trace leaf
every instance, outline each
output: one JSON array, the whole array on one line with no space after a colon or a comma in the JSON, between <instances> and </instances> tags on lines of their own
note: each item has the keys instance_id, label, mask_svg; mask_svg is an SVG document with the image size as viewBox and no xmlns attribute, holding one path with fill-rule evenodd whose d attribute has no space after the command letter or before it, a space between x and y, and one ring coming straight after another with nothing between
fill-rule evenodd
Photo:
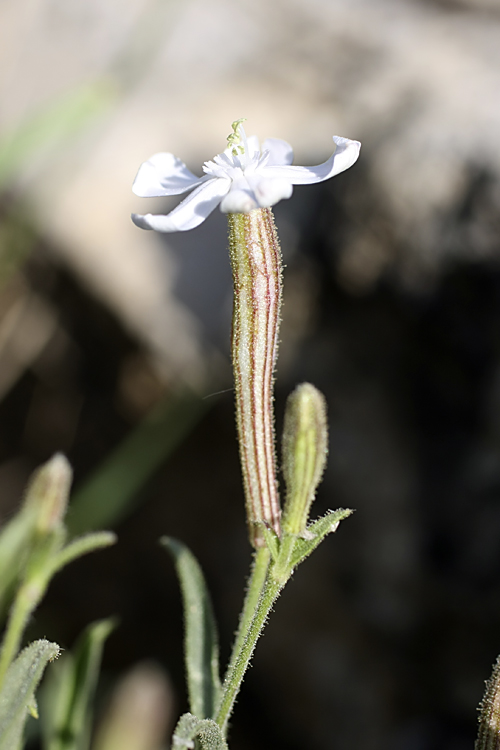
<instances>
[{"instance_id":1,"label":"leaf","mask_svg":"<svg viewBox=\"0 0 500 750\"><path fill-rule=\"evenodd\" d=\"M298 537L291 557L290 563L293 568L300 563L313 552L325 537L336 530L341 520L346 518L354 512L350 509L340 509L331 511L321 518L307 526L304 538Z\"/></svg>"},{"instance_id":2,"label":"leaf","mask_svg":"<svg viewBox=\"0 0 500 750\"><path fill-rule=\"evenodd\" d=\"M68 564L79 557L95 550L112 545L116 542L116 536L113 532L101 531L84 535L73 540L59 552L55 554L50 562L50 569L47 574L49 580L56 573Z\"/></svg>"},{"instance_id":3,"label":"leaf","mask_svg":"<svg viewBox=\"0 0 500 750\"><path fill-rule=\"evenodd\" d=\"M180 718L173 736L172 745L172 750L187 748L189 750L195 749L195 740L197 739L202 750L229 750L221 729L217 723L210 719L199 719L191 714L187 713Z\"/></svg>"},{"instance_id":4,"label":"leaf","mask_svg":"<svg viewBox=\"0 0 500 750\"><path fill-rule=\"evenodd\" d=\"M51 676L51 680L46 687L43 697L43 721L44 749L49 750L86 750L89 745L92 709L92 702L98 678L104 642L115 627L115 622L112 618L93 623L85 630L79 640L74 654L65 653Z\"/></svg>"},{"instance_id":5,"label":"leaf","mask_svg":"<svg viewBox=\"0 0 500 750\"><path fill-rule=\"evenodd\" d=\"M210 598L201 568L195 558L185 545L178 541L168 537L162 537L161 542L173 556L182 591L185 621L185 659L190 707L192 713L200 719L213 717L220 692L220 686L217 631Z\"/></svg>"},{"instance_id":6,"label":"leaf","mask_svg":"<svg viewBox=\"0 0 500 750\"><path fill-rule=\"evenodd\" d=\"M35 705L34 694L47 663L57 657L60 652L59 645L43 640L39 640L34 642L22 651L8 669L0 697L0 750L17 750L21 744L23 729L28 713Z\"/></svg>"},{"instance_id":7,"label":"leaf","mask_svg":"<svg viewBox=\"0 0 500 750\"><path fill-rule=\"evenodd\" d=\"M192 714L190 713L185 713L180 718L173 735L172 742L173 748L179 747L180 748L194 748L194 739L201 720Z\"/></svg>"}]
</instances>

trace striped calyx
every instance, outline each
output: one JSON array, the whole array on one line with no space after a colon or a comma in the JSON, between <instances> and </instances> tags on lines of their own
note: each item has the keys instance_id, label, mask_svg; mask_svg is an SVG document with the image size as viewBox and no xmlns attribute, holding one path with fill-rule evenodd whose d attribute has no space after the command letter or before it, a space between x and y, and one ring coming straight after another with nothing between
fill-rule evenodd
<instances>
[{"instance_id":1,"label":"striped calyx","mask_svg":"<svg viewBox=\"0 0 500 750\"><path fill-rule=\"evenodd\" d=\"M234 289L232 340L232 357L235 385L237 427L250 539L254 547L264 546L262 523L271 528L280 536L280 506L277 486L273 402L273 377L277 354L282 288L282 267L281 252L271 208L255 209L247 214L228 214L230 252Z\"/></svg>"}]
</instances>

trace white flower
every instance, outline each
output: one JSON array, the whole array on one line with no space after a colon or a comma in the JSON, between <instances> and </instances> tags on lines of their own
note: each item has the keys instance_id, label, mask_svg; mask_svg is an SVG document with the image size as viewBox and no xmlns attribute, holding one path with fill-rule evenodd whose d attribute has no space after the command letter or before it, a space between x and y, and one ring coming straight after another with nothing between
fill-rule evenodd
<instances>
[{"instance_id":1,"label":"white flower","mask_svg":"<svg viewBox=\"0 0 500 750\"><path fill-rule=\"evenodd\" d=\"M219 204L223 213L248 213L254 209L269 207L292 195L293 185L318 183L328 179L352 166L358 157L361 143L333 135L335 149L331 157L323 164L313 167L292 166L293 150L285 140L271 138L264 141L261 150L256 136L246 137L240 119L232 124L234 132L228 138L228 146L225 151L203 165L204 176L200 178L191 173L183 162L170 153L157 153L141 166L133 184L133 192L140 197L152 197L176 195L192 191L182 202L167 215L142 215L132 214L132 219L138 227L165 232L184 231L197 227Z\"/></svg>"}]
</instances>

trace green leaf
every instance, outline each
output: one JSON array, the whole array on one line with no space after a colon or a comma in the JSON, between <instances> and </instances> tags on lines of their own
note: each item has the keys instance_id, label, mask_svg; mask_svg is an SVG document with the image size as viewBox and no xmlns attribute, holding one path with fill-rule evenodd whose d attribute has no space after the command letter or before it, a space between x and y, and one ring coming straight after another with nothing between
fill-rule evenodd
<instances>
[{"instance_id":1,"label":"green leaf","mask_svg":"<svg viewBox=\"0 0 500 750\"><path fill-rule=\"evenodd\" d=\"M203 750L229 750L223 735L221 729L217 723L210 719L199 719L191 714L186 712L180 719L173 736L172 746L173 750L185 748L191 750L196 747L195 740L198 740L198 746Z\"/></svg>"},{"instance_id":2,"label":"green leaf","mask_svg":"<svg viewBox=\"0 0 500 750\"><path fill-rule=\"evenodd\" d=\"M71 542L55 555L50 562L50 569L48 573L49 580L56 573L68 564L79 557L95 550L112 545L116 542L116 535L112 532L102 531L85 535L76 539Z\"/></svg>"},{"instance_id":3,"label":"green leaf","mask_svg":"<svg viewBox=\"0 0 500 750\"><path fill-rule=\"evenodd\" d=\"M298 537L290 560L290 565L294 568L313 552L327 535L336 531L340 521L351 515L353 511L350 509L341 509L329 512L323 517L308 525L304 537Z\"/></svg>"},{"instance_id":4,"label":"green leaf","mask_svg":"<svg viewBox=\"0 0 500 750\"><path fill-rule=\"evenodd\" d=\"M172 742L173 748L194 748L194 739L201 720L192 714L190 713L185 713L180 718L173 735Z\"/></svg>"},{"instance_id":5,"label":"green leaf","mask_svg":"<svg viewBox=\"0 0 500 750\"><path fill-rule=\"evenodd\" d=\"M39 640L34 642L22 651L8 669L2 691L0 695L0 750L18 750L21 746L23 730L28 713L36 706L34 694L47 663L57 657L60 652L59 645L43 640Z\"/></svg>"},{"instance_id":6,"label":"green leaf","mask_svg":"<svg viewBox=\"0 0 500 750\"><path fill-rule=\"evenodd\" d=\"M213 717L220 693L220 686L217 631L210 598L201 568L195 558L185 545L178 541L165 536L161 542L173 556L182 591L185 621L185 659L190 707L192 713L200 719Z\"/></svg>"},{"instance_id":7,"label":"green leaf","mask_svg":"<svg viewBox=\"0 0 500 750\"><path fill-rule=\"evenodd\" d=\"M74 654L65 653L51 674L51 679L44 692L42 718L43 722L44 748L48 750L86 750L89 746L92 711L92 702L98 678L104 642L116 625L112 618L91 624L81 636Z\"/></svg>"}]
</instances>

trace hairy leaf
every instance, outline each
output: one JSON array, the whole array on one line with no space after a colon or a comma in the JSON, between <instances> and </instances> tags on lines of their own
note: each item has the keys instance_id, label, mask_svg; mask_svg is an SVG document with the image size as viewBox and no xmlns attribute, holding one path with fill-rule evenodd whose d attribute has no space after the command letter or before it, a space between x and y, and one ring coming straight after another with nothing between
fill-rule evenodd
<instances>
[{"instance_id":1,"label":"hairy leaf","mask_svg":"<svg viewBox=\"0 0 500 750\"><path fill-rule=\"evenodd\" d=\"M184 544L166 536L160 541L172 554L180 581L183 599L185 620L185 657L190 707L193 714L200 719L213 717L220 690L220 686L217 631L210 598L201 568L195 558Z\"/></svg>"},{"instance_id":2,"label":"hairy leaf","mask_svg":"<svg viewBox=\"0 0 500 750\"><path fill-rule=\"evenodd\" d=\"M58 664L46 689L43 703L44 713L43 717L44 743L45 750L86 750L89 744L92 710L92 702L99 673L103 646L105 641L115 626L113 618L93 623L84 631L78 643L74 654L65 653Z\"/></svg>"},{"instance_id":3,"label":"hairy leaf","mask_svg":"<svg viewBox=\"0 0 500 750\"><path fill-rule=\"evenodd\" d=\"M304 538L298 538L291 558L291 566L294 567L300 563L313 552L325 537L336 530L340 522L352 514L353 511L349 509L337 509L339 510L331 511L321 518L307 526Z\"/></svg>"},{"instance_id":4,"label":"hairy leaf","mask_svg":"<svg viewBox=\"0 0 500 750\"><path fill-rule=\"evenodd\" d=\"M22 651L8 669L0 696L0 750L17 750L21 745L23 731L28 712L36 716L36 706L34 695L47 663L57 657L60 652L59 645L43 640L39 640L34 642Z\"/></svg>"}]
</instances>

